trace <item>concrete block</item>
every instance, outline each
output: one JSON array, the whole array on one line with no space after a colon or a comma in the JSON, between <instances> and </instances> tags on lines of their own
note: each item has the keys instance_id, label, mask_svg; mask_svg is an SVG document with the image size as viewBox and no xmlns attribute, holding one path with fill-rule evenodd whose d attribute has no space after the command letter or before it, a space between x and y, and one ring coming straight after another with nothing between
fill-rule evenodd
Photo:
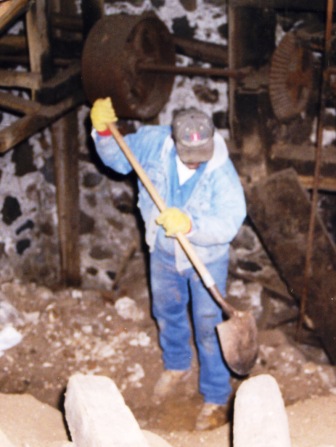
<instances>
[{"instance_id":1,"label":"concrete block","mask_svg":"<svg viewBox=\"0 0 336 447\"><path fill-rule=\"evenodd\" d=\"M271 375L264 374L258 376L252 377L241 384L237 391L234 406L233 437L233 447L290 447L291 445L287 415L281 393L278 385L276 381Z\"/></svg>"},{"instance_id":2,"label":"concrete block","mask_svg":"<svg viewBox=\"0 0 336 447\"><path fill-rule=\"evenodd\" d=\"M85 447L150 447L133 414L125 402L115 383L107 377L103 376L84 375L77 373L69 378L65 399L65 414L72 440L76 446Z\"/></svg>"}]
</instances>

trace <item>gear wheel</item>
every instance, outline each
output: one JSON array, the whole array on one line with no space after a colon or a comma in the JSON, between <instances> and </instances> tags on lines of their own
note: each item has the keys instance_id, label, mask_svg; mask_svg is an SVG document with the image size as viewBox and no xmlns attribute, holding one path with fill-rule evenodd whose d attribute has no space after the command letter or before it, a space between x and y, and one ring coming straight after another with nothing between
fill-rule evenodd
<instances>
[{"instance_id":1,"label":"gear wheel","mask_svg":"<svg viewBox=\"0 0 336 447\"><path fill-rule=\"evenodd\" d=\"M272 107L275 115L280 121L287 121L299 115L306 107L312 90L313 82L313 60L311 52L303 46L301 41L299 40L294 32L289 32L283 38L273 54L271 62L270 73L269 90Z\"/></svg>"}]
</instances>

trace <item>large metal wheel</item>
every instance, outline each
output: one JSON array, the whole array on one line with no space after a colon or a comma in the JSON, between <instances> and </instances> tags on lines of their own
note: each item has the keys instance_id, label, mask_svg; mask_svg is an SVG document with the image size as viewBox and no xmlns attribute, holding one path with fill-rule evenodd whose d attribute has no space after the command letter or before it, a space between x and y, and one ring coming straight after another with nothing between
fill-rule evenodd
<instances>
[{"instance_id":1,"label":"large metal wheel","mask_svg":"<svg viewBox=\"0 0 336 447\"><path fill-rule=\"evenodd\" d=\"M171 35L165 25L154 14L145 14L141 16L117 15L107 16L97 21L91 30L85 43L82 56L82 79L84 90L88 99L92 104L96 98L111 97L117 114L120 118L141 119L150 119L157 115L169 99L175 75L141 71L137 68L139 64L167 64L175 66L175 47Z\"/></svg>"}]
</instances>

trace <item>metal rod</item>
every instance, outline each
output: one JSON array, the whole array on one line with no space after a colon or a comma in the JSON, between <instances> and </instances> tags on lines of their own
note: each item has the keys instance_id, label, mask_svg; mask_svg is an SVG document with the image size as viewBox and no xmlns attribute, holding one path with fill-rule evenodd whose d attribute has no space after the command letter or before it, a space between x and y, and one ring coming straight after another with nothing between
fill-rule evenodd
<instances>
[{"instance_id":1,"label":"metal rod","mask_svg":"<svg viewBox=\"0 0 336 447\"><path fill-rule=\"evenodd\" d=\"M137 70L141 71L170 74L178 75L176 74L186 75L207 76L226 77L230 77L238 79L244 78L248 73L248 69L242 70L236 70L224 68L207 68L191 66L187 67L175 66L171 65L143 63L145 64L137 64Z\"/></svg>"},{"instance_id":2,"label":"metal rod","mask_svg":"<svg viewBox=\"0 0 336 447\"><path fill-rule=\"evenodd\" d=\"M228 50L227 45L223 45L206 42L202 41L192 38L185 38L171 34L175 47L176 53L182 54L190 57L196 59L206 62L224 67L228 65Z\"/></svg>"},{"instance_id":3,"label":"metal rod","mask_svg":"<svg viewBox=\"0 0 336 447\"><path fill-rule=\"evenodd\" d=\"M322 159L323 129L325 98L325 93L328 80L328 67L330 59L331 38L333 9L333 0L327 0L327 14L325 36L325 50L322 68L319 111L317 133L317 138L315 156L315 166L313 184L311 209L308 232L304 275L303 282L303 287L301 295L300 308L299 316L296 333L297 340L302 327L305 315L308 295L309 283L312 273L312 260L315 228L319 186L321 165Z\"/></svg>"}]
</instances>

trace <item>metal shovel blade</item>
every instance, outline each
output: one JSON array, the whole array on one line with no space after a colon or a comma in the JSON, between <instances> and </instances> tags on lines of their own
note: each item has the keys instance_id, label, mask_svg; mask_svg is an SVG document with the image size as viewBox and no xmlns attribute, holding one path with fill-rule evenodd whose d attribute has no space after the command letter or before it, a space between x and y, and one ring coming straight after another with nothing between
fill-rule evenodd
<instances>
[{"instance_id":1,"label":"metal shovel blade","mask_svg":"<svg viewBox=\"0 0 336 447\"><path fill-rule=\"evenodd\" d=\"M217 331L219 338L222 351L225 359L230 369L235 373L241 376L248 375L255 363L258 356L259 345L258 342L256 322L252 314L246 311L242 312L237 310L228 320L217 325Z\"/></svg>"}]
</instances>

